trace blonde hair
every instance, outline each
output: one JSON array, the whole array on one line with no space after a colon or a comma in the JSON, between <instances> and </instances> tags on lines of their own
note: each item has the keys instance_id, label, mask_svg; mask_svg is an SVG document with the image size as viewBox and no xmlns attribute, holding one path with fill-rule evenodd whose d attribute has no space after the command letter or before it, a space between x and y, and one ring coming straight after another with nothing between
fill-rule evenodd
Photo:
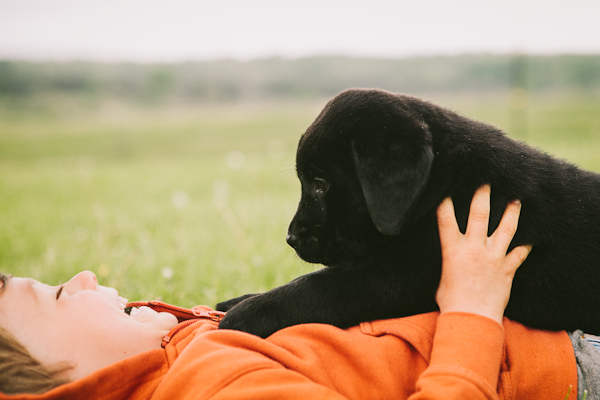
<instances>
[{"instance_id":1,"label":"blonde hair","mask_svg":"<svg viewBox=\"0 0 600 400\"><path fill-rule=\"evenodd\" d=\"M65 371L71 367L64 365L58 365L54 367L44 366L30 354L26 348L8 331L0 327L0 375L2 378L0 381L0 392L7 394L34 393L42 393L69 381L56 376ZM10 276L0 273L0 295L4 290Z\"/></svg>"}]
</instances>

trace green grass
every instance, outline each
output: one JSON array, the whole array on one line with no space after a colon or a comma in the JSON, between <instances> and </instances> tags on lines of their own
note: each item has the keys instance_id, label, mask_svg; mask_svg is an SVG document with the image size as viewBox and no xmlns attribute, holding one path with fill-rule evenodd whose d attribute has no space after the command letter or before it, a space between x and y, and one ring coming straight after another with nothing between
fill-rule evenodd
<instances>
[{"instance_id":1,"label":"green grass","mask_svg":"<svg viewBox=\"0 0 600 400\"><path fill-rule=\"evenodd\" d=\"M297 108L277 106L219 108L177 111L174 116L170 110L135 110L91 114L83 121L76 115L8 118L1 123L0 150L0 270L17 275L27 275L51 283L60 283L82 269L94 270L102 283L119 288L122 294L131 299L159 298L183 305L208 304L249 291L264 291L315 268L299 261L285 243L287 223L293 215L299 190L294 171L294 150L299 136L314 116L314 106L300 104ZM173 271L172 277L163 277L165 269Z\"/></svg>"},{"instance_id":2,"label":"green grass","mask_svg":"<svg viewBox=\"0 0 600 400\"><path fill-rule=\"evenodd\" d=\"M285 242L285 234L299 199L299 186L294 169L294 156L297 139L316 116L325 101L272 104L249 104L185 107L140 108L115 102L102 103L98 109L81 107L64 99L43 103L33 111L22 111L0 103L0 271L58 284L84 268L94 271L102 284L116 287L131 300L156 298L184 306L214 303L242 294L267 290L319 267L301 262ZM531 99L527 127L519 136L551 153L600 172L600 115L597 99L551 96ZM445 96L433 99L469 116L511 129L511 118L505 97L474 98Z\"/></svg>"}]
</instances>

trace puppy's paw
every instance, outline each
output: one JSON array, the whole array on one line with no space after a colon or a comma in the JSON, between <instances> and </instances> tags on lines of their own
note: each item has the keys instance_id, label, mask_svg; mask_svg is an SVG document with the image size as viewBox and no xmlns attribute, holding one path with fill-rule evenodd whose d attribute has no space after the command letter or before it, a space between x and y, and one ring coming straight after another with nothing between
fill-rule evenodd
<instances>
[{"instance_id":1,"label":"puppy's paw","mask_svg":"<svg viewBox=\"0 0 600 400\"><path fill-rule=\"evenodd\" d=\"M257 295L255 294L249 294L241 296L229 300L218 303L215 307L215 310L219 311L226 312L228 311L239 303L251 297L253 297Z\"/></svg>"},{"instance_id":2,"label":"puppy's paw","mask_svg":"<svg viewBox=\"0 0 600 400\"><path fill-rule=\"evenodd\" d=\"M264 338L269 336L276 331L291 325L287 323L279 317L278 305L274 302L269 301L265 295L254 295L241 302L229 310L219 325L219 329L229 329L243 331Z\"/></svg>"}]
</instances>

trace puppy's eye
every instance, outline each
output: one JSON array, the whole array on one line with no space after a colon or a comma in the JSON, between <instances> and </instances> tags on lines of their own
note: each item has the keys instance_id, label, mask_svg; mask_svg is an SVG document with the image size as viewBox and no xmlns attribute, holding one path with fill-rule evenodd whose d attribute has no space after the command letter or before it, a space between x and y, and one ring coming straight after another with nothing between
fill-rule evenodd
<instances>
[{"instance_id":1,"label":"puppy's eye","mask_svg":"<svg viewBox=\"0 0 600 400\"><path fill-rule=\"evenodd\" d=\"M323 179L319 178L314 178L314 183L315 191L319 193L324 193L328 191L329 187L330 186L328 182Z\"/></svg>"}]
</instances>

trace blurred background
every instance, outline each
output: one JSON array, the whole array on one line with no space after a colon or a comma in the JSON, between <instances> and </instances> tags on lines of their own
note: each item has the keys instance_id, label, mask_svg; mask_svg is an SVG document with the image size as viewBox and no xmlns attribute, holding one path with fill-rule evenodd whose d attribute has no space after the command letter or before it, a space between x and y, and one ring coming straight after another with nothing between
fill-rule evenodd
<instances>
[{"instance_id":1,"label":"blurred background","mask_svg":"<svg viewBox=\"0 0 600 400\"><path fill-rule=\"evenodd\" d=\"M243 294L264 291L320 267L299 260L285 242L286 228L294 213L301 190L293 169L296 142L330 97L348 87L374 87L416 95L504 129L510 136L589 169L600 171L600 4L597 0L446 1L426 0L420 2L307 0L292 4L267 0L232 0L227 2L136 0L91 2L86 0L0 0L0 271L58 284L84 268L94 271L102 284L117 287L129 300L160 299L181 305L210 304Z\"/></svg>"}]
</instances>

